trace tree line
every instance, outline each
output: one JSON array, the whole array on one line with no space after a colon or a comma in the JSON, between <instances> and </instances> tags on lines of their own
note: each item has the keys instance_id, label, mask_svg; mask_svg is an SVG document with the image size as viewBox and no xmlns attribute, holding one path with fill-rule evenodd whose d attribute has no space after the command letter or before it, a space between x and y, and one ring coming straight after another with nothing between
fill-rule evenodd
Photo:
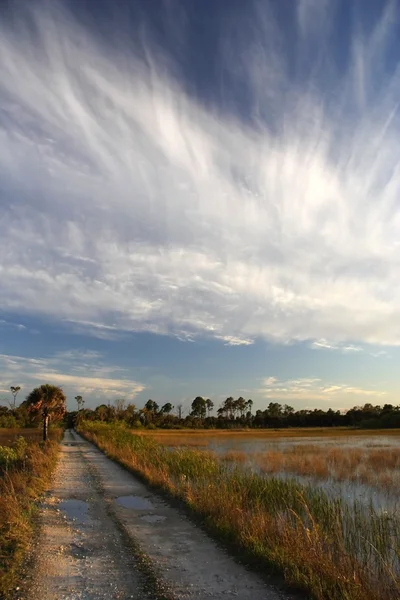
<instances>
[{"instance_id":1,"label":"tree line","mask_svg":"<svg viewBox=\"0 0 400 600\"><path fill-rule=\"evenodd\" d=\"M217 409L211 399L198 396L193 400L187 415L182 403L174 407L170 401L161 405L150 398L142 408L137 408L135 404L119 399L107 404L103 403L93 409L84 407L85 401L82 395L76 395L77 410L66 412L66 396L61 388L48 384L43 384L30 392L18 407L17 399L21 386L10 386L12 399L5 401L9 406L0 406L0 427L32 427L40 424L44 407L48 411L52 423L63 421L68 426L73 426L77 419L82 419L105 422L123 422L133 428L217 428L221 429L246 428L330 427L400 428L400 407L388 403L383 406L373 405L369 403L343 411L328 409L303 409L297 410L286 404L282 405L277 402L270 402L266 408L253 411L253 401L249 399L228 397Z\"/></svg>"},{"instance_id":2,"label":"tree line","mask_svg":"<svg viewBox=\"0 0 400 600\"><path fill-rule=\"evenodd\" d=\"M112 404L102 404L93 409L83 409L70 413L69 417L72 421L77 418L107 422L124 422L131 428L215 428L219 429L252 428L324 427L400 428L400 407L389 404L381 406L368 403L362 406L357 406L345 411L334 410L330 407L326 410L316 408L295 410L292 406L271 401L264 410L253 411L253 401L249 399L228 397L216 411L213 400L197 396L192 402L188 414L184 415L184 408L181 404L175 407L169 402L160 406L157 402L151 399L147 401L144 407L139 409L133 404L120 399Z\"/></svg>"}]
</instances>

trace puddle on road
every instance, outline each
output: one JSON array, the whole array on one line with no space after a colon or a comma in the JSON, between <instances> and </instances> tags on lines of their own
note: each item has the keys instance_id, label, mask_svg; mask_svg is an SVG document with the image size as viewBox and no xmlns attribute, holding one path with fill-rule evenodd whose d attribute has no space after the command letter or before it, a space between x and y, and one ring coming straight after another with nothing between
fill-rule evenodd
<instances>
[{"instance_id":1,"label":"puddle on road","mask_svg":"<svg viewBox=\"0 0 400 600\"><path fill-rule=\"evenodd\" d=\"M87 554L87 552L83 544L79 544L75 542L72 542L70 546L71 553L73 557L78 559L82 559L86 558Z\"/></svg>"},{"instance_id":2,"label":"puddle on road","mask_svg":"<svg viewBox=\"0 0 400 600\"><path fill-rule=\"evenodd\" d=\"M60 502L59 505L59 509L66 513L67 518L82 524L86 523L88 520L88 503L84 501L75 499L68 499Z\"/></svg>"},{"instance_id":3,"label":"puddle on road","mask_svg":"<svg viewBox=\"0 0 400 600\"><path fill-rule=\"evenodd\" d=\"M153 504L150 501L143 497L139 496L127 495L129 496L121 496L116 498L116 502L120 505L126 508L140 510L150 510L155 508Z\"/></svg>"},{"instance_id":4,"label":"puddle on road","mask_svg":"<svg viewBox=\"0 0 400 600\"><path fill-rule=\"evenodd\" d=\"M164 521L166 518L165 516L157 515L144 515L140 517L140 519L149 523L155 523Z\"/></svg>"}]
</instances>

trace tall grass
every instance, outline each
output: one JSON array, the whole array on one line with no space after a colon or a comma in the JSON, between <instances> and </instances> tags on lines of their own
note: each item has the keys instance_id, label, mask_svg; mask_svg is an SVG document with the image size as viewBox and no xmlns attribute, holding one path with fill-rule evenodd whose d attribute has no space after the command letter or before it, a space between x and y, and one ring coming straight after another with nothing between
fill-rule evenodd
<instances>
[{"instance_id":1,"label":"tall grass","mask_svg":"<svg viewBox=\"0 0 400 600\"><path fill-rule=\"evenodd\" d=\"M319 600L393 600L400 597L399 559L400 547L400 517L394 514L379 513L356 502L350 506L339 499L331 500L318 488L301 485L292 480L266 478L220 460L213 453L185 448L169 449L159 445L150 438L135 435L123 428L103 424L81 423L80 431L110 456L142 476L145 480L179 498L204 519L205 523L215 532L262 567L281 573L289 584L306 591Z\"/></svg>"},{"instance_id":2,"label":"tall grass","mask_svg":"<svg viewBox=\"0 0 400 600\"><path fill-rule=\"evenodd\" d=\"M43 433L41 427L36 427L34 428L0 428L0 445L10 445L14 443L18 438L23 437L26 441L41 442ZM62 434L62 430L58 427L50 427L48 434L50 439L58 440Z\"/></svg>"},{"instance_id":3,"label":"tall grass","mask_svg":"<svg viewBox=\"0 0 400 600\"><path fill-rule=\"evenodd\" d=\"M12 445L0 446L0 598L7 598L16 582L18 577L18 572L33 534L33 517L36 507L36 502L47 486L52 472L55 466L58 452L58 443L54 440L43 443L33 439L35 435L29 435L27 440L20 436ZM53 437L61 437L61 430L54 430Z\"/></svg>"},{"instance_id":4,"label":"tall grass","mask_svg":"<svg viewBox=\"0 0 400 600\"><path fill-rule=\"evenodd\" d=\"M245 453L246 460L258 466L262 472L270 474L283 472L323 479L331 478L340 481L353 481L371 485L398 492L399 488L400 448L373 449L369 448L345 448L338 447L328 448L318 445L305 445L277 450L270 450L260 453ZM237 461L243 461L239 454L226 453L226 460Z\"/></svg>"}]
</instances>

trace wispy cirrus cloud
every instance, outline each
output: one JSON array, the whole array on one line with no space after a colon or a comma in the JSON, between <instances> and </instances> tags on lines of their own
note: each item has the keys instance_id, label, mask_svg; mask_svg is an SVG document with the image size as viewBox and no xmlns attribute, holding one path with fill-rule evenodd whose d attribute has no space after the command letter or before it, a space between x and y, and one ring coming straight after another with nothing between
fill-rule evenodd
<instances>
[{"instance_id":1,"label":"wispy cirrus cloud","mask_svg":"<svg viewBox=\"0 0 400 600\"><path fill-rule=\"evenodd\" d=\"M345 353L356 353L361 352L364 350L359 346L352 344L341 343L329 342L324 339L319 339L321 340L316 340L311 344L311 348L319 350L322 349L332 350L339 351Z\"/></svg>"},{"instance_id":2,"label":"wispy cirrus cloud","mask_svg":"<svg viewBox=\"0 0 400 600\"><path fill-rule=\"evenodd\" d=\"M231 30L221 31L221 68L237 76L236 87L245 90L249 103L241 115L219 101L215 110L190 96L171 61L160 62L156 43L135 41L133 47L103 44L57 4L35 2L0 27L0 162L2 217L0 224L0 301L4 309L46 315L107 338L131 330L175 335L186 340L202 334L233 344L249 344L256 336L275 341L311 340L344 349L351 343L400 344L399 240L400 236L400 142L397 106L400 83L399 67L388 60L396 4L388 2L374 28L367 31L359 22L353 26L346 69L339 72L325 34L335 27L332 3L303 0L292 7L297 21L296 56L308 63L304 77L294 77L282 32L268 11L269 2L260 3L252 29L230 40ZM315 63L309 63L314 43L320 48L324 47ZM120 35L110 27L110 39Z\"/></svg>"},{"instance_id":3,"label":"wispy cirrus cloud","mask_svg":"<svg viewBox=\"0 0 400 600\"><path fill-rule=\"evenodd\" d=\"M12 329L16 329L20 331L25 330L26 326L22 324L9 321L2 319L0 319L0 328Z\"/></svg>"}]
</instances>

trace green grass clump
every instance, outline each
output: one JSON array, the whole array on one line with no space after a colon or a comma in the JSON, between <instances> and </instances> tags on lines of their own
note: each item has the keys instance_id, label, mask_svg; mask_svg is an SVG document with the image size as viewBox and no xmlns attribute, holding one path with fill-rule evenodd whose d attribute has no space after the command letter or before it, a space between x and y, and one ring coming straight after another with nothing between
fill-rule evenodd
<instances>
[{"instance_id":1,"label":"green grass clump","mask_svg":"<svg viewBox=\"0 0 400 600\"><path fill-rule=\"evenodd\" d=\"M86 422L80 425L80 431L109 455L154 485L182 500L203 519L212 531L248 557L259 568L280 573L290 585L305 591L318 600L392 600L400 598L399 558L400 546L400 517L395 514L380 513L357 502L351 504L338 499L331 499L319 488L308 485L302 485L291 479L284 480L251 473L240 467L229 465L210 452L183 448L171 449L159 445L147 436L137 436L120 426Z\"/></svg>"},{"instance_id":2,"label":"green grass clump","mask_svg":"<svg viewBox=\"0 0 400 600\"><path fill-rule=\"evenodd\" d=\"M15 468L20 462L24 460L26 453L27 445L28 445L24 437L20 436L14 443L12 446L0 446L0 469L6 470Z\"/></svg>"}]
</instances>

